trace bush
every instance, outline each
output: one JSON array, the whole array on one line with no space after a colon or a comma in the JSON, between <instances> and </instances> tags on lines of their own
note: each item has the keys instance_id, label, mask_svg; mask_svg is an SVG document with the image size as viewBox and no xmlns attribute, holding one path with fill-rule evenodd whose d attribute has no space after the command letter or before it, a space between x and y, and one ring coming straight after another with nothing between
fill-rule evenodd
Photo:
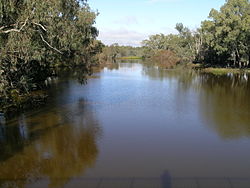
<instances>
[{"instance_id":1,"label":"bush","mask_svg":"<svg viewBox=\"0 0 250 188\"><path fill-rule=\"evenodd\" d=\"M151 57L151 60L158 65L164 68L169 68L167 69L173 68L178 64L180 60L175 54L175 53L169 50L161 50L157 52L156 53L155 55Z\"/></svg>"}]
</instances>

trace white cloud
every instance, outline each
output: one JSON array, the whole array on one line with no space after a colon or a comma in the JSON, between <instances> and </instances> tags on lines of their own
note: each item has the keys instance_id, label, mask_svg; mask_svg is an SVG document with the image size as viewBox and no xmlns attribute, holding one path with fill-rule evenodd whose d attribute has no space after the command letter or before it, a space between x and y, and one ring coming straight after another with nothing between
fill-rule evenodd
<instances>
[{"instance_id":1,"label":"white cloud","mask_svg":"<svg viewBox=\"0 0 250 188\"><path fill-rule=\"evenodd\" d=\"M141 42L146 39L151 35L162 33L164 34L168 34L173 33L173 34L177 33L175 30L167 27L163 27L156 31L140 32L123 28L115 29L102 29L99 31L99 35L98 39L102 41L104 44L109 45L116 43L117 43L120 45L139 46L141 46Z\"/></svg>"},{"instance_id":2,"label":"white cloud","mask_svg":"<svg viewBox=\"0 0 250 188\"><path fill-rule=\"evenodd\" d=\"M108 30L102 31L101 29L98 39L101 40L104 44L109 45L110 45L114 43L119 43L117 44L121 45L140 46L141 41L147 38L149 34L146 34L138 32L131 30L124 29L120 28L121 29L113 30Z\"/></svg>"}]
</instances>

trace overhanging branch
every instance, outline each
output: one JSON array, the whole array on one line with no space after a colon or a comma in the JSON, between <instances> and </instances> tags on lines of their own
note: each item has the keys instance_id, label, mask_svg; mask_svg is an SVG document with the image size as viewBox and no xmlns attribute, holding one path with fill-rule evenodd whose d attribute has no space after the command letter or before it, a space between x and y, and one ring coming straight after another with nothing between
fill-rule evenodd
<instances>
[{"instance_id":1,"label":"overhanging branch","mask_svg":"<svg viewBox=\"0 0 250 188\"><path fill-rule=\"evenodd\" d=\"M2 26L0 29L0 34L1 33L5 33L6 34L12 32L21 32L21 31L25 26L27 24L28 18L28 16L25 21L21 27L19 28L21 29L10 29L5 31L1 31L2 30L5 28L6 28L6 26Z\"/></svg>"},{"instance_id":2,"label":"overhanging branch","mask_svg":"<svg viewBox=\"0 0 250 188\"><path fill-rule=\"evenodd\" d=\"M61 54L63 54L61 51L52 46L46 41L42 35L41 33L40 36L42 40L47 46Z\"/></svg>"},{"instance_id":3,"label":"overhanging branch","mask_svg":"<svg viewBox=\"0 0 250 188\"><path fill-rule=\"evenodd\" d=\"M34 22L32 22L33 24L39 26L40 27L45 31L47 31L47 29L41 24Z\"/></svg>"}]
</instances>

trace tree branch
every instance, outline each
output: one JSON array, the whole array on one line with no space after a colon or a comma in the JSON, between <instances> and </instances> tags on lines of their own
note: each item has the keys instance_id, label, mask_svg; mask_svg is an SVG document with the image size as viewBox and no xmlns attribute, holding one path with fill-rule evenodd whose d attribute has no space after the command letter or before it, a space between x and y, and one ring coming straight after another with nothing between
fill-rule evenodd
<instances>
[{"instance_id":1,"label":"tree branch","mask_svg":"<svg viewBox=\"0 0 250 188\"><path fill-rule=\"evenodd\" d=\"M4 29L10 27L18 25L16 24L12 24L8 26L2 26L0 27L0 31ZM21 23L22 23L22 22L21 21Z\"/></svg>"},{"instance_id":2,"label":"tree branch","mask_svg":"<svg viewBox=\"0 0 250 188\"><path fill-rule=\"evenodd\" d=\"M64 54L59 50L57 49L52 46L46 41L42 35L41 33L40 36L42 40L47 46L61 54Z\"/></svg>"},{"instance_id":3,"label":"tree branch","mask_svg":"<svg viewBox=\"0 0 250 188\"><path fill-rule=\"evenodd\" d=\"M0 30L4 29L5 27L6 29L6 26L2 26L1 28L0 26Z\"/></svg>"},{"instance_id":4,"label":"tree branch","mask_svg":"<svg viewBox=\"0 0 250 188\"><path fill-rule=\"evenodd\" d=\"M32 22L33 24L39 26L40 27L45 31L47 31L47 29L41 24L34 22Z\"/></svg>"},{"instance_id":5,"label":"tree branch","mask_svg":"<svg viewBox=\"0 0 250 188\"><path fill-rule=\"evenodd\" d=\"M25 21L21 27L19 28L21 29L10 29L5 31L1 31L2 29L6 28L6 26L2 26L0 29L1 34L2 33L6 33L15 32L21 32L21 31L25 26L27 24L28 18L28 16Z\"/></svg>"}]
</instances>

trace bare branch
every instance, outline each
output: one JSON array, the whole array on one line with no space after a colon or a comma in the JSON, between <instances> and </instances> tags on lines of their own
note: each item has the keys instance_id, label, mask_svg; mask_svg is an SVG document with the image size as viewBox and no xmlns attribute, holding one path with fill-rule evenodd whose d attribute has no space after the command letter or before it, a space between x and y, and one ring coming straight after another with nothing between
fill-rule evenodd
<instances>
[{"instance_id":1,"label":"bare branch","mask_svg":"<svg viewBox=\"0 0 250 188\"><path fill-rule=\"evenodd\" d=\"M10 27L18 25L16 24L12 24L8 26L2 26L0 27L0 31L4 29ZM25 22L20 22L23 23Z\"/></svg>"},{"instance_id":2,"label":"bare branch","mask_svg":"<svg viewBox=\"0 0 250 188\"><path fill-rule=\"evenodd\" d=\"M25 21L21 27L19 28L21 29L10 29L5 31L1 31L1 33L5 33L16 32L21 32L21 31L25 26L27 24L28 18L28 16ZM1 30L5 28L6 28L6 26L2 26L0 29Z\"/></svg>"},{"instance_id":3,"label":"bare branch","mask_svg":"<svg viewBox=\"0 0 250 188\"><path fill-rule=\"evenodd\" d=\"M33 24L39 26L40 27L45 31L47 31L47 29L41 24L34 22L32 22Z\"/></svg>"},{"instance_id":4,"label":"bare branch","mask_svg":"<svg viewBox=\"0 0 250 188\"><path fill-rule=\"evenodd\" d=\"M6 29L6 26L2 26L1 28L0 26L0 30L4 29L5 27Z\"/></svg>"},{"instance_id":5,"label":"bare branch","mask_svg":"<svg viewBox=\"0 0 250 188\"><path fill-rule=\"evenodd\" d=\"M48 46L56 51L61 54L64 54L59 50L57 49L52 46L46 41L42 35L41 33L40 36L42 40L46 45L47 43L47 47Z\"/></svg>"}]
</instances>

